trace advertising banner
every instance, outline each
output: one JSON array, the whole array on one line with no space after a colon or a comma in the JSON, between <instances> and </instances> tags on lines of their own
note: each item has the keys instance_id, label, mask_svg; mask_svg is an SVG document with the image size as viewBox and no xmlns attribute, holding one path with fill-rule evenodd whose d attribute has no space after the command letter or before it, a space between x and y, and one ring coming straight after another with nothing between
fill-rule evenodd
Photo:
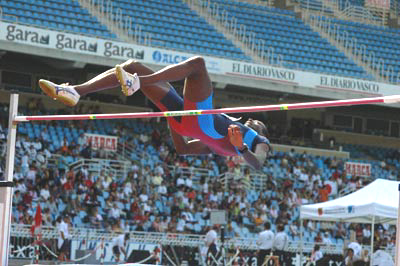
<instances>
[{"instance_id":1,"label":"advertising banner","mask_svg":"<svg viewBox=\"0 0 400 266\"><path fill-rule=\"evenodd\" d=\"M365 6L367 7L371 7L380 9L389 10L390 8L391 1L389 0L366 0L365 2Z\"/></svg>"},{"instance_id":2,"label":"advertising banner","mask_svg":"<svg viewBox=\"0 0 400 266\"><path fill-rule=\"evenodd\" d=\"M370 177L371 175L371 164L360 163L352 162L346 162L345 167L347 175L348 174L355 176Z\"/></svg>"},{"instance_id":3,"label":"advertising banner","mask_svg":"<svg viewBox=\"0 0 400 266\"><path fill-rule=\"evenodd\" d=\"M85 142L87 145L91 144L91 148L95 150L100 149L102 149L106 151L113 151L113 152L117 151L118 139L118 137L105 135L91 134L86 133L84 134Z\"/></svg>"}]
</instances>

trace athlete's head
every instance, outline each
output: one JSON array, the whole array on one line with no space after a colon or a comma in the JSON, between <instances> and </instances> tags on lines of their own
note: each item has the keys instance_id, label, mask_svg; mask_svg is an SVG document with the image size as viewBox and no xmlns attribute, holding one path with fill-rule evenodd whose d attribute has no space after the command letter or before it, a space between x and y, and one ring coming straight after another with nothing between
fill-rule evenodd
<instances>
[{"instance_id":1,"label":"athlete's head","mask_svg":"<svg viewBox=\"0 0 400 266\"><path fill-rule=\"evenodd\" d=\"M260 135L267 137L268 135L268 131L266 125L262 122L258 120L254 120L250 118L245 122L245 126L252 128L254 130Z\"/></svg>"}]
</instances>

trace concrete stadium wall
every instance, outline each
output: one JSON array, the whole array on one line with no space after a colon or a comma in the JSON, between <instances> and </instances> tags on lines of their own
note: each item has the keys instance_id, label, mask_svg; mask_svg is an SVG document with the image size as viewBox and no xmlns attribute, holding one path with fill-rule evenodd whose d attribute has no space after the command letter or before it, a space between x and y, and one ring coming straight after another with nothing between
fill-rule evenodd
<instances>
[{"instance_id":1,"label":"concrete stadium wall","mask_svg":"<svg viewBox=\"0 0 400 266\"><path fill-rule=\"evenodd\" d=\"M332 150L320 149L303 147L299 146L293 146L277 144L273 144L271 145L275 151L289 152L292 149L294 149L296 153L302 153L307 152L305 153L317 156L333 156L337 158L340 158L347 159L351 156L349 156L349 152L343 152Z\"/></svg>"},{"instance_id":2,"label":"concrete stadium wall","mask_svg":"<svg viewBox=\"0 0 400 266\"><path fill-rule=\"evenodd\" d=\"M400 149L400 142L398 138L379 136L370 135L362 134L337 131L322 129L318 129L316 130L324 134L324 139L328 139L334 137L337 143L356 144L360 145L375 146L390 148L396 148Z\"/></svg>"}]
</instances>

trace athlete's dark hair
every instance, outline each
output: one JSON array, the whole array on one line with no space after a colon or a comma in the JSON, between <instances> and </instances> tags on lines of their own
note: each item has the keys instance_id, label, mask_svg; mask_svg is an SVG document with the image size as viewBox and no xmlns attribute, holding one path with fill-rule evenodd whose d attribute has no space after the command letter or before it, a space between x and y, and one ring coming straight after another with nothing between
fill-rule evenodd
<instances>
[{"instance_id":1,"label":"athlete's dark hair","mask_svg":"<svg viewBox=\"0 0 400 266\"><path fill-rule=\"evenodd\" d=\"M252 120L259 123L257 124L261 126L259 127L252 127L251 125L247 125L251 128L254 129L257 133L266 137L268 137L269 133L266 125L262 122L258 120Z\"/></svg>"}]
</instances>

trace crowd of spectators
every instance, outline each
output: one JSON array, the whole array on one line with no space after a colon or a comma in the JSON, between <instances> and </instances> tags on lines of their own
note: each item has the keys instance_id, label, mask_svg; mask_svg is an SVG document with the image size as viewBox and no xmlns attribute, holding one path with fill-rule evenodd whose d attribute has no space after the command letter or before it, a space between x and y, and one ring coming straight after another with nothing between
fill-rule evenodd
<instances>
[{"instance_id":1,"label":"crowd of spectators","mask_svg":"<svg viewBox=\"0 0 400 266\"><path fill-rule=\"evenodd\" d=\"M152 132L144 133L128 132L116 121L113 133L126 139L125 145L130 145L135 153L140 153L125 176L118 176L104 170L97 174L91 172L86 166L74 171L69 167L66 157L82 158L105 157L101 150L94 152L84 142L82 134L76 141L70 143L65 138L60 149L52 152L48 148L50 144L47 130L42 131L40 138L29 139L26 135L18 135L16 148L17 156L14 178L16 185L14 189L12 223L31 225L37 203L41 205L43 212L43 224L47 226L56 225L58 218L66 214L70 216L74 227L84 226L110 231L123 231L130 230L156 232L172 232L204 234L208 229L211 209L227 210L229 220L226 237L253 237L259 232L266 221L270 221L273 225L282 224L293 241L299 239L299 205L326 201L339 195L339 191L348 188L360 188L371 180L349 175L344 171L344 160L327 157L316 157L293 150L287 153L274 153L266 163L266 167L278 167L285 170L287 176L279 178L267 172L262 175L262 190L249 186L253 173L230 158L224 158L214 155L194 157L182 157L175 152L165 124L150 120L146 122L153 128ZM359 225L343 223L316 223L312 221L304 221L306 241L329 245L345 240L353 230L359 243L366 243L371 233L371 228L367 225ZM227 189L216 177L197 179L193 171L182 173L179 169L196 167L209 169L211 173L228 173L240 178L230 184ZM374 236L389 246L394 244L394 227L386 225L378 225ZM141 163L152 158L146 151L149 146L153 147L160 159L152 165ZM86 130L94 126L79 122L69 122L68 126ZM331 175L327 176L320 171L323 167L331 170ZM40 110L40 103L36 103L32 110ZM51 158L57 158L53 164L49 163ZM3 122L0 134L5 131ZM106 155L116 159L117 155Z\"/></svg>"}]
</instances>

